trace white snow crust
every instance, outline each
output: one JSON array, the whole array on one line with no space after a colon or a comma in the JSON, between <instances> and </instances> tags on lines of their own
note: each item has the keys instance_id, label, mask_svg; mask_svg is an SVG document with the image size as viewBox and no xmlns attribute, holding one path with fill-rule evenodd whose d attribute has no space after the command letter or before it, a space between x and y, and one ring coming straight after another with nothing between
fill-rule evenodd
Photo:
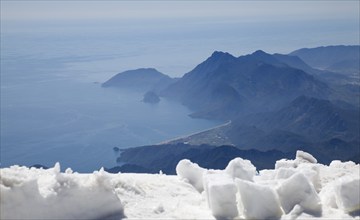
<instances>
[{"instance_id":1,"label":"white snow crust","mask_svg":"<svg viewBox=\"0 0 360 220\"><path fill-rule=\"evenodd\" d=\"M163 219L279 219L283 220L292 219L360 219L360 170L359 165L352 162L332 161L329 166L319 164L313 156L305 152L298 152L294 160L284 159L277 161L274 169L257 171L250 161L239 158L233 159L224 170L210 170L203 168L188 160L181 160L176 168L177 176L158 174L136 174L128 173L110 174L102 170L87 174L74 173L70 168L60 173L60 165L56 164L53 168L47 170L15 166L0 169L0 219Z\"/></svg>"},{"instance_id":2,"label":"white snow crust","mask_svg":"<svg viewBox=\"0 0 360 220\"><path fill-rule=\"evenodd\" d=\"M256 167L250 162L252 161L241 159L243 158L236 158L232 160L231 160L228 165L225 169L226 173L232 177L233 179L237 178L246 180L253 181L253 178L256 174Z\"/></svg>"},{"instance_id":3,"label":"white snow crust","mask_svg":"<svg viewBox=\"0 0 360 220\"><path fill-rule=\"evenodd\" d=\"M275 191L275 190L268 186L263 185L239 179L236 180L240 198L238 202L238 206L241 211L246 219L279 219L283 213L283 212L280 206L280 202L278 196Z\"/></svg>"},{"instance_id":4,"label":"white snow crust","mask_svg":"<svg viewBox=\"0 0 360 220\"><path fill-rule=\"evenodd\" d=\"M185 159L180 161L179 162L176 167L176 171L177 175L187 181L192 185L200 192L204 191L203 180L203 173L207 170L203 168L201 168L197 163L193 163L189 160Z\"/></svg>"},{"instance_id":5,"label":"white snow crust","mask_svg":"<svg viewBox=\"0 0 360 220\"><path fill-rule=\"evenodd\" d=\"M209 171L204 174L204 186L205 192L209 207L211 210L214 217L218 219L231 219L237 216L238 214L236 200L236 194L237 190L234 182L232 178L224 172L219 172Z\"/></svg>"}]
</instances>

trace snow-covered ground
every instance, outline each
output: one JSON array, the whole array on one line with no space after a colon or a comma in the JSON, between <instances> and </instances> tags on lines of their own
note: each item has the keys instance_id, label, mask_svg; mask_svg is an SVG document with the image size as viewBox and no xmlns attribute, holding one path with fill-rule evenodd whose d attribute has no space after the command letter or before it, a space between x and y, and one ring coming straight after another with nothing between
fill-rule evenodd
<instances>
[{"instance_id":1,"label":"snow-covered ground","mask_svg":"<svg viewBox=\"0 0 360 220\"><path fill-rule=\"evenodd\" d=\"M232 160L225 170L207 170L187 160L180 161L177 167L177 176L170 176L162 174L110 174L102 170L89 174L74 173L68 168L64 173L60 172L60 165L56 164L53 168L47 170L15 166L1 169L0 175L1 203L1 219L119 219L123 218L134 219L284 219L307 219L311 218L320 219L360 219L360 172L359 165L352 162L346 162L334 161L328 166L320 164L309 154L299 150L295 160L281 160L276 162L275 169L257 171L250 161L239 158Z\"/></svg>"}]
</instances>

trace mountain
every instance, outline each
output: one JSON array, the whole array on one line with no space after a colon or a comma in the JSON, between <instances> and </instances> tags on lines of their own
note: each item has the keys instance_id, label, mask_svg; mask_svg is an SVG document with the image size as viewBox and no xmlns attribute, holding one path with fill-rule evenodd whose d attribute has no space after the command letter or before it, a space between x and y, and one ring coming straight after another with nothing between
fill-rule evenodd
<instances>
[{"instance_id":1,"label":"mountain","mask_svg":"<svg viewBox=\"0 0 360 220\"><path fill-rule=\"evenodd\" d=\"M149 91L145 93L142 101L146 103L156 104L156 103L160 102L160 99L156 93L152 91Z\"/></svg>"},{"instance_id":2,"label":"mountain","mask_svg":"<svg viewBox=\"0 0 360 220\"><path fill-rule=\"evenodd\" d=\"M287 55L275 53L273 56L275 58L279 61L291 67L303 70L305 72L313 74L317 74L321 72L321 70L315 69L310 66L297 56L293 55Z\"/></svg>"},{"instance_id":3,"label":"mountain","mask_svg":"<svg viewBox=\"0 0 360 220\"><path fill-rule=\"evenodd\" d=\"M300 57L304 61L311 66L315 68L341 73L349 75L358 75L360 72L360 46L358 45L348 46L341 45L337 46L331 46L311 48L305 48L294 51L288 55L294 55Z\"/></svg>"},{"instance_id":4,"label":"mountain","mask_svg":"<svg viewBox=\"0 0 360 220\"><path fill-rule=\"evenodd\" d=\"M220 126L192 135L156 145L146 146L125 150L117 160L125 162L124 166L115 167L110 171L156 172L160 169L167 173L173 173L177 161L184 158L189 158L207 167L219 168L237 155L248 157L255 154L259 159L253 159L257 164L265 169L270 162L266 158L271 151L274 155L289 154L301 149L313 154L324 163L329 163L332 159L349 160L356 160L356 156L360 154L360 115L359 106L360 88L356 80L346 75L316 68L303 61L301 57L296 55L271 54L258 50L251 54L235 57L228 53L216 51L208 58L178 80L174 81L165 88L157 90L153 95L179 101L194 111L190 116L199 118L218 119L228 122ZM344 66L349 64L343 61Z\"/></svg>"},{"instance_id":5,"label":"mountain","mask_svg":"<svg viewBox=\"0 0 360 220\"><path fill-rule=\"evenodd\" d=\"M256 111L266 111L276 109L300 95L304 95L325 98L329 96L330 90L328 86L311 75L298 68L294 68L278 60L277 57L266 53L262 51L257 51L252 54L243 56L237 58L227 53L219 52L215 52L206 60L184 76L179 80L160 92L160 95L166 97L178 100L196 112L191 116L206 118L228 119L236 117L237 115Z\"/></svg>"},{"instance_id":6,"label":"mountain","mask_svg":"<svg viewBox=\"0 0 360 220\"><path fill-rule=\"evenodd\" d=\"M232 145L243 150L256 149L261 151L276 150L284 152L292 152L298 149L309 151L326 162L332 159L348 159L353 155L359 154L360 120L360 113L359 109L343 104L339 106L327 100L317 99L312 97L300 96L279 110L268 112L250 114L242 116L222 126L193 135L168 142L168 144L173 144L186 143L194 145L206 144L219 146L222 145Z\"/></svg>"},{"instance_id":7,"label":"mountain","mask_svg":"<svg viewBox=\"0 0 360 220\"><path fill-rule=\"evenodd\" d=\"M347 140L351 140L355 137L359 135L359 110L351 109L343 109L326 100L318 99L312 97L300 96L293 101L288 105L275 112L257 114L240 119L237 123L242 123L255 125L265 131L271 131L275 129L281 129L305 136L311 140L323 140L331 138L339 138Z\"/></svg>"},{"instance_id":8,"label":"mountain","mask_svg":"<svg viewBox=\"0 0 360 220\"><path fill-rule=\"evenodd\" d=\"M352 105L359 106L359 98L360 92L359 88L360 80L359 82L360 72L354 75L350 75L342 73L326 70L322 70L314 68L310 66L297 56L293 55L273 54L274 57L279 61L291 67L303 70L303 71L312 75L316 78L328 84L332 91L329 98L335 102L342 100L352 104ZM348 65L347 61L342 64L347 65L346 68L351 68L352 63Z\"/></svg>"},{"instance_id":9,"label":"mountain","mask_svg":"<svg viewBox=\"0 0 360 220\"><path fill-rule=\"evenodd\" d=\"M305 72L313 75L320 80L328 84L338 85L338 84L342 85L348 83L353 83L354 79L347 75L340 73L327 70L322 70L314 68L305 63L304 61L297 56L293 55L275 54L273 54L274 57L281 62L289 66L294 68L303 70Z\"/></svg>"},{"instance_id":10,"label":"mountain","mask_svg":"<svg viewBox=\"0 0 360 220\"><path fill-rule=\"evenodd\" d=\"M209 110L213 112L222 111L224 106L234 106L227 109L232 109L238 107L238 103L242 102L243 99L234 88L230 85L217 80L209 81L209 76L215 71L222 66L225 66L235 61L237 59L228 53L226 53L215 51L209 58L197 66L190 72L186 74L179 80L175 83L171 85L160 93L161 96L169 97L169 98L177 100L181 102L192 109L201 110L205 111ZM226 114L225 111L221 114Z\"/></svg>"},{"instance_id":11,"label":"mountain","mask_svg":"<svg viewBox=\"0 0 360 220\"><path fill-rule=\"evenodd\" d=\"M114 76L107 81L102 84L103 87L112 87L125 89L129 89L138 91L145 92L152 90L158 90L164 88L173 82L175 80L153 68L141 68L134 70L129 70L118 74Z\"/></svg>"}]
</instances>

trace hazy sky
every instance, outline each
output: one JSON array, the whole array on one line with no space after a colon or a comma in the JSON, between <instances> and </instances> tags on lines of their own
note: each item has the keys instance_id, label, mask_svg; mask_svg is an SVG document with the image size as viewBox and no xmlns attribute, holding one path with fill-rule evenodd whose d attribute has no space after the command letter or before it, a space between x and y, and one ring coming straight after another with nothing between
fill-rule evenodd
<instances>
[{"instance_id":1,"label":"hazy sky","mask_svg":"<svg viewBox=\"0 0 360 220\"><path fill-rule=\"evenodd\" d=\"M1 18L7 20L76 20L93 19L140 19L144 18L149 19L159 18L163 19L182 18L214 18L221 19L228 18L235 19L256 20L260 21L270 19L304 20L315 19L355 19L359 18L359 1L1 1Z\"/></svg>"},{"instance_id":2,"label":"hazy sky","mask_svg":"<svg viewBox=\"0 0 360 220\"><path fill-rule=\"evenodd\" d=\"M1 0L1 18L2 52L9 54L29 54L38 51L36 57L43 56L47 58L71 57L74 61L76 57L91 56L94 60L99 56L120 59L113 64L113 70L125 70L138 67L155 67L167 73L179 76L190 70L206 58L215 50L225 51L237 56L247 54L259 49L272 53L287 53L300 48L343 44L347 45L360 44L360 1L193 1L32 1L7 1ZM92 69L99 68L99 73L103 67L111 67L109 63L96 64Z\"/></svg>"},{"instance_id":3,"label":"hazy sky","mask_svg":"<svg viewBox=\"0 0 360 220\"><path fill-rule=\"evenodd\" d=\"M222 19L226 18L251 20L259 21L283 19L299 20L318 19L355 19L359 18L359 1L5 1L1 0L1 18L5 20L73 20L96 19L122 19L161 18L165 19L178 18L213 18Z\"/></svg>"}]
</instances>

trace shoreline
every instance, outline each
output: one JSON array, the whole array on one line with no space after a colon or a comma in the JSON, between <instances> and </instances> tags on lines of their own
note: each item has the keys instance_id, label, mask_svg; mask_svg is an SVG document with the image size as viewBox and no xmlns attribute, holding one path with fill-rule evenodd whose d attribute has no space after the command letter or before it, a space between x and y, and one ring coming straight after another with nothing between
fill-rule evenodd
<instances>
[{"instance_id":1,"label":"shoreline","mask_svg":"<svg viewBox=\"0 0 360 220\"><path fill-rule=\"evenodd\" d=\"M198 135L203 133L206 132L216 129L224 127L229 125L233 122L230 120L226 122L217 126L210 128L195 132L190 134L184 135L177 137L176 137L172 139L163 141L154 145L170 144L171 142L180 141L181 139L185 139L195 135Z\"/></svg>"}]
</instances>

